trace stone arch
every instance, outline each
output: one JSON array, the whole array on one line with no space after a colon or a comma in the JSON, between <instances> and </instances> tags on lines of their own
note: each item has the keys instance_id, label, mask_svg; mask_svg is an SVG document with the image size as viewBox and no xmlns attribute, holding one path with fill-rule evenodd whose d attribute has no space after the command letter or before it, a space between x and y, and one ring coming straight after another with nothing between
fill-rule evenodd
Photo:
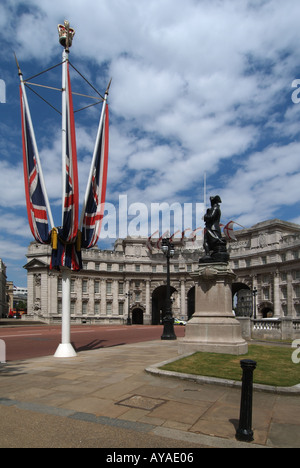
<instances>
[{"instance_id":1,"label":"stone arch","mask_svg":"<svg viewBox=\"0 0 300 468\"><path fill-rule=\"evenodd\" d=\"M140 307L136 307L132 309L131 317L132 315L132 324L135 325L140 325L144 324L144 310Z\"/></svg>"},{"instance_id":2,"label":"stone arch","mask_svg":"<svg viewBox=\"0 0 300 468\"><path fill-rule=\"evenodd\" d=\"M166 297L167 286L165 285L161 285L154 289L152 293L152 325L157 325L162 323L162 319L163 311L165 307ZM172 286L171 287L171 298L173 293L178 291Z\"/></svg>"},{"instance_id":3,"label":"stone arch","mask_svg":"<svg viewBox=\"0 0 300 468\"><path fill-rule=\"evenodd\" d=\"M264 301L260 303L258 307L258 311L262 318L272 318L274 315L274 306L272 302L268 301Z\"/></svg>"},{"instance_id":4,"label":"stone arch","mask_svg":"<svg viewBox=\"0 0 300 468\"><path fill-rule=\"evenodd\" d=\"M241 317L251 317L253 313L253 297L251 288L245 283L241 282L235 282L232 286L232 297L233 305L232 307L235 312L235 315Z\"/></svg>"},{"instance_id":5,"label":"stone arch","mask_svg":"<svg viewBox=\"0 0 300 468\"><path fill-rule=\"evenodd\" d=\"M196 292L195 286L192 286L189 290L187 296L187 310L188 319L189 321L195 311L195 290Z\"/></svg>"}]
</instances>

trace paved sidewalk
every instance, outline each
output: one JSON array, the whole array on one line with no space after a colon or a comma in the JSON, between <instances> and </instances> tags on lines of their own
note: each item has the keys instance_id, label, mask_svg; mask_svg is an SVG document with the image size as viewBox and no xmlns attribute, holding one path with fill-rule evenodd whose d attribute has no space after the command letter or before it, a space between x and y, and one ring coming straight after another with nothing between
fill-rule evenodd
<instances>
[{"instance_id":1,"label":"paved sidewalk","mask_svg":"<svg viewBox=\"0 0 300 468\"><path fill-rule=\"evenodd\" d=\"M235 434L239 417L241 389L150 374L144 370L162 361L177 358L177 341L153 341L82 352L76 358L60 359L51 356L0 365L0 447L59 447L150 448L243 447L300 447L300 395L283 395L254 391L253 418L254 442L249 444L236 441Z\"/></svg>"}]
</instances>

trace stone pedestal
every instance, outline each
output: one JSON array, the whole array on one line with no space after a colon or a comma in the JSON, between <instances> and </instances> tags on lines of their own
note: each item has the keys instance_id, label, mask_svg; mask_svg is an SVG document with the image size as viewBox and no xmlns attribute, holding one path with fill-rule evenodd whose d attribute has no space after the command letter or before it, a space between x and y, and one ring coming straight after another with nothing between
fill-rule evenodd
<instances>
[{"instance_id":1,"label":"stone pedestal","mask_svg":"<svg viewBox=\"0 0 300 468\"><path fill-rule=\"evenodd\" d=\"M195 295L195 312L193 316L186 325L185 338L178 340L178 348L179 354L185 354L195 352L206 352L223 353L237 355L247 354L248 348L247 342L242 337L240 324L235 318L232 312L232 283L236 276L227 263L211 263L209 264L200 264L197 271L191 275L195 281L196 294Z\"/></svg>"}]
</instances>

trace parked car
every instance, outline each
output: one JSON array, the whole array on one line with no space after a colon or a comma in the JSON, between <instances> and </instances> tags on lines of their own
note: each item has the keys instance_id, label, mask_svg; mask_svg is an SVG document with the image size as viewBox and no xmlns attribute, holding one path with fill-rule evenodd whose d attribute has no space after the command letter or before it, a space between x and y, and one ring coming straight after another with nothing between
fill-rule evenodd
<instances>
[{"instance_id":1,"label":"parked car","mask_svg":"<svg viewBox=\"0 0 300 468\"><path fill-rule=\"evenodd\" d=\"M186 321L176 318L174 320L174 324L177 325L185 326L186 325Z\"/></svg>"}]
</instances>

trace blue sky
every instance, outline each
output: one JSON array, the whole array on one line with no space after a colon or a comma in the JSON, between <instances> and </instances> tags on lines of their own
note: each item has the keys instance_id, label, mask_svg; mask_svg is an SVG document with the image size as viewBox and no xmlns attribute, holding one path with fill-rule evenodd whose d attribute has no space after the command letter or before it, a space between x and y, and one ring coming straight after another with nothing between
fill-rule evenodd
<instances>
[{"instance_id":1,"label":"blue sky","mask_svg":"<svg viewBox=\"0 0 300 468\"><path fill-rule=\"evenodd\" d=\"M5 83L6 101L0 103L0 256L6 264L8 278L20 286L26 285L26 273L23 269L27 247L32 239L27 220L23 180L19 93L19 80L13 54L15 50L25 78L60 62L62 49L58 42L57 25L68 19L76 32L70 55L71 62L103 93L111 76L113 80L109 98L111 122L110 131L110 152L107 201L117 206L120 195L127 195L129 203L203 203L203 179L206 172L208 195L220 194L224 221L232 219L247 227L264 220L275 218L300 223L300 176L300 105L292 102L292 83L300 77L300 2L296 0L95 0L50 0L36 1L2 0L0 7L0 79ZM29 99L48 192L56 223L60 224L60 157L60 116L30 93ZM76 122L81 198L85 188L101 108L96 107L76 115ZM55 69L37 82L61 85L60 69ZM72 79L73 90L89 91L86 86L74 73ZM47 97L60 105L59 93L46 93ZM4 100L0 85L0 100Z\"/></svg>"}]
</instances>

